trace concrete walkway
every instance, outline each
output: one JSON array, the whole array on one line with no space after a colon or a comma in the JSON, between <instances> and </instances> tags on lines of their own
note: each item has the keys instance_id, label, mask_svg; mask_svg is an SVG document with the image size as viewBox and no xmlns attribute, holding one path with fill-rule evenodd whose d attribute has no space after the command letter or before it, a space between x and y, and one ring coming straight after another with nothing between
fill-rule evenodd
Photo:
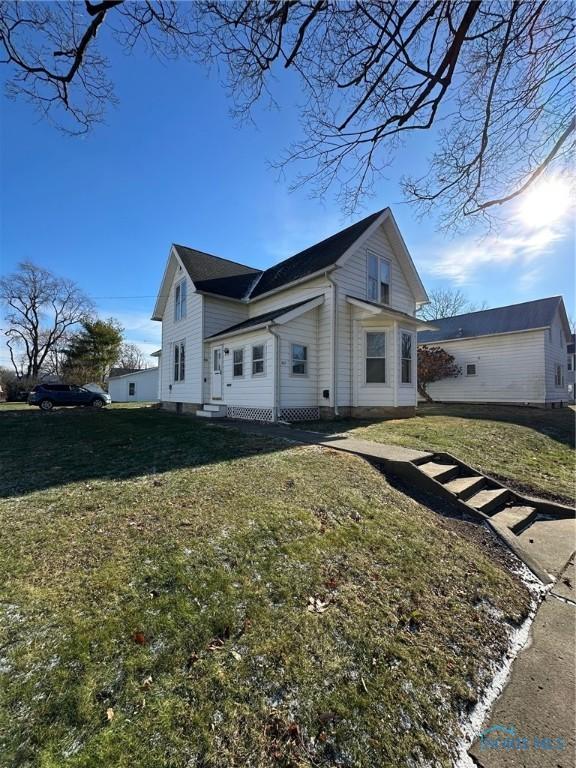
<instances>
[{"instance_id":1,"label":"concrete walkway","mask_svg":"<svg viewBox=\"0 0 576 768\"><path fill-rule=\"evenodd\" d=\"M575 719L576 715L576 598L574 580L574 560L565 569L537 612L528 642L514 662L510 679L483 726L481 734L492 728L489 735L476 739L469 752L474 761L482 768L572 768L576 763ZM514 729L515 735L511 736L499 730L498 726Z\"/></svg>"}]
</instances>

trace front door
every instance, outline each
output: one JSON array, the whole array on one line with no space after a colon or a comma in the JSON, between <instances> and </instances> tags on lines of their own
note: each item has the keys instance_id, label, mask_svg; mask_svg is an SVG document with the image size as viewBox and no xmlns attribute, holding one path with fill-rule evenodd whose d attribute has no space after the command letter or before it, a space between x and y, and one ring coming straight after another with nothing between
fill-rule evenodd
<instances>
[{"instance_id":1,"label":"front door","mask_svg":"<svg viewBox=\"0 0 576 768\"><path fill-rule=\"evenodd\" d=\"M212 349L211 393L212 399L222 399L222 371L223 347L221 346Z\"/></svg>"}]
</instances>

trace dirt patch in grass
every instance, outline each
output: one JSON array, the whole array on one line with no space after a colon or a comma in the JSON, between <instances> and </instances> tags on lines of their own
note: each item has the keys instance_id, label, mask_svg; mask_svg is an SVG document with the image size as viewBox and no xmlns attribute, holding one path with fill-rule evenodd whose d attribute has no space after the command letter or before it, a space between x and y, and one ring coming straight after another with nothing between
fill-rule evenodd
<instances>
[{"instance_id":1,"label":"dirt patch in grass","mask_svg":"<svg viewBox=\"0 0 576 768\"><path fill-rule=\"evenodd\" d=\"M479 470L492 476L520 492L573 504L575 495L574 471L576 466L574 450L575 430L574 410L570 408L556 409L540 409L524 407L434 404L419 406L417 414L414 418L371 421L347 420L315 423L311 428L319 431L346 433L354 437L418 449L448 452Z\"/></svg>"},{"instance_id":2,"label":"dirt patch in grass","mask_svg":"<svg viewBox=\"0 0 576 768\"><path fill-rule=\"evenodd\" d=\"M117 410L104 413L18 419L9 415L10 448L3 442L0 459L8 462L0 507L0 740L7 766L202 766L208 768L287 766L361 766L450 764L461 714L472 706L490 677L490 663L503 655L509 630L527 615L529 595L507 569L449 523L389 485L372 466L353 456L316 447L294 448L150 410Z\"/></svg>"}]
</instances>

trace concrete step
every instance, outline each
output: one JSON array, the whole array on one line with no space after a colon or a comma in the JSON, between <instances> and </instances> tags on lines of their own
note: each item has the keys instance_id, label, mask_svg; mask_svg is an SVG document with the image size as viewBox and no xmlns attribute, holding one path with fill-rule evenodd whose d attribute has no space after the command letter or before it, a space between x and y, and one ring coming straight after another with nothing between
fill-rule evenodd
<instances>
[{"instance_id":1,"label":"concrete step","mask_svg":"<svg viewBox=\"0 0 576 768\"><path fill-rule=\"evenodd\" d=\"M459 471L458 465L442 464L432 461L427 462L419 465L419 469L429 477L434 479L441 483L444 483L456 477Z\"/></svg>"},{"instance_id":2,"label":"concrete step","mask_svg":"<svg viewBox=\"0 0 576 768\"><path fill-rule=\"evenodd\" d=\"M485 478L482 476L478 476L466 476L458 477L445 483L445 487L459 498L465 499L479 491L485 485Z\"/></svg>"},{"instance_id":3,"label":"concrete step","mask_svg":"<svg viewBox=\"0 0 576 768\"><path fill-rule=\"evenodd\" d=\"M226 414L222 411L218 410L218 411L202 409L197 411L195 415L202 418L224 418Z\"/></svg>"},{"instance_id":4,"label":"concrete step","mask_svg":"<svg viewBox=\"0 0 576 768\"><path fill-rule=\"evenodd\" d=\"M206 411L217 412L224 411L226 410L226 406L217 404L206 404L204 405L203 406L203 410Z\"/></svg>"},{"instance_id":5,"label":"concrete step","mask_svg":"<svg viewBox=\"0 0 576 768\"><path fill-rule=\"evenodd\" d=\"M492 518L497 523L505 526L514 533L517 534L526 529L537 518L537 511L535 507L527 506L509 506L496 513Z\"/></svg>"},{"instance_id":6,"label":"concrete step","mask_svg":"<svg viewBox=\"0 0 576 768\"><path fill-rule=\"evenodd\" d=\"M485 489L478 492L470 498L466 500L466 503L474 508L487 514L491 514L498 508L503 506L508 499L510 492L508 489L498 489Z\"/></svg>"}]
</instances>

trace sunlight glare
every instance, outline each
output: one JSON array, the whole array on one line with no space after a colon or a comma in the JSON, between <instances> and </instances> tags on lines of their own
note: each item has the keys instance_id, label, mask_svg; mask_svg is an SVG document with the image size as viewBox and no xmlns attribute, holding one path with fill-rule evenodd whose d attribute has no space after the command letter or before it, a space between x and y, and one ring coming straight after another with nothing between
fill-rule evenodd
<instances>
[{"instance_id":1,"label":"sunlight glare","mask_svg":"<svg viewBox=\"0 0 576 768\"><path fill-rule=\"evenodd\" d=\"M550 178L539 183L531 189L520 203L519 212L519 218L527 227L536 228L546 226L561 219L567 212L571 204L570 186L564 180L557 178Z\"/></svg>"}]
</instances>

